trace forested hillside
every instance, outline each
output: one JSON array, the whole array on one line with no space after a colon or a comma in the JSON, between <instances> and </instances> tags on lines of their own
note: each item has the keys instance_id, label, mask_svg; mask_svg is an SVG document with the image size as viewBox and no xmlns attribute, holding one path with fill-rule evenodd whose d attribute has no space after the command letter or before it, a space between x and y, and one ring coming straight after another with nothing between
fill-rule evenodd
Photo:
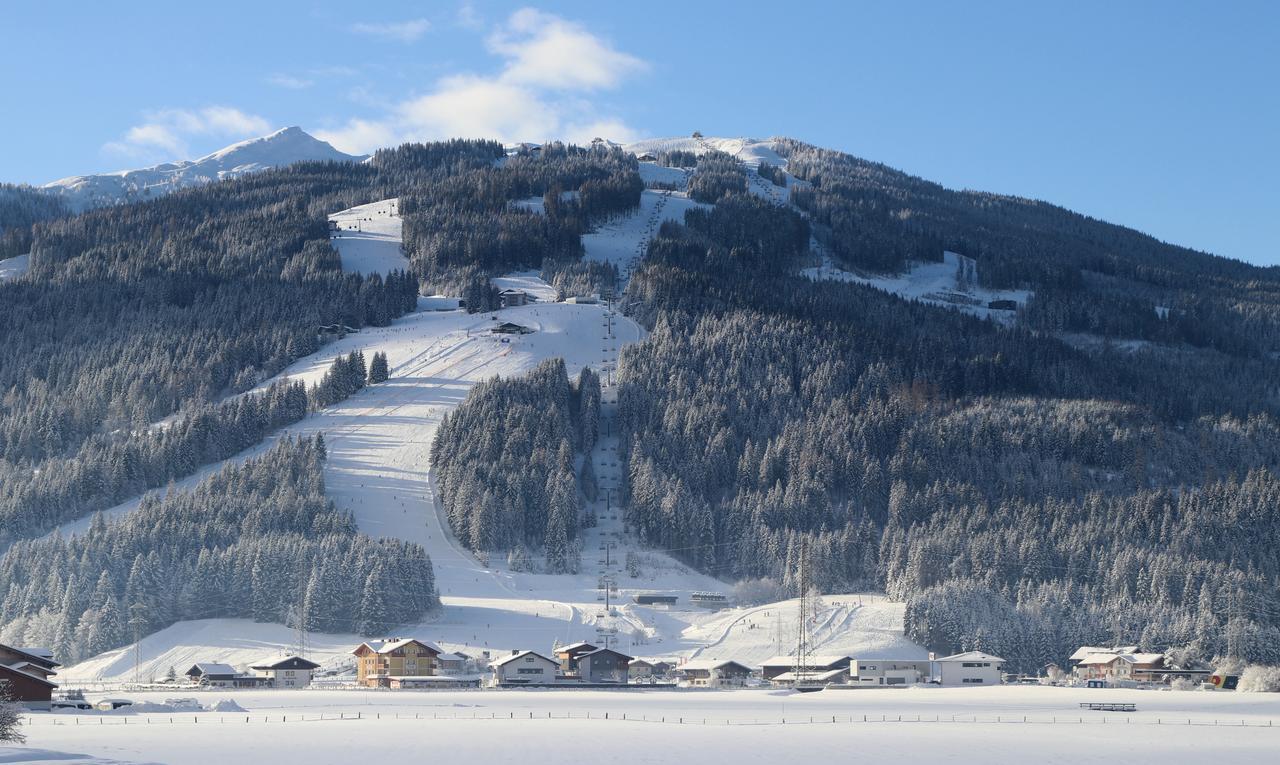
<instances>
[{"instance_id":1,"label":"forested hillside","mask_svg":"<svg viewBox=\"0 0 1280 765\"><path fill-rule=\"evenodd\" d=\"M68 210L62 200L32 187L0 183L0 260L22 255L30 251L33 239L32 230L36 223L68 214Z\"/></svg>"},{"instance_id":2,"label":"forested hillside","mask_svg":"<svg viewBox=\"0 0 1280 765\"><path fill-rule=\"evenodd\" d=\"M534 550L542 550L547 573L577 572L580 564L575 536L584 522L575 466L575 454L589 453L596 439L600 397L599 377L585 368L574 385L568 379L563 361L555 358L518 379L496 379L477 385L462 405L443 420L432 446L431 459L444 509L457 539L469 548L485 556L492 551L511 551L510 559L516 570L530 570Z\"/></svg>"},{"instance_id":3,"label":"forested hillside","mask_svg":"<svg viewBox=\"0 0 1280 765\"><path fill-rule=\"evenodd\" d=\"M798 550L804 546L823 591L879 587L908 602L908 636L941 651L979 648L1007 656L1017 668L1035 670L1086 643L1131 642L1158 649L1181 646L1204 659L1230 651L1259 662L1280 660L1280 559L1276 559L1280 441L1277 345L1280 285L1273 272L1159 243L1140 234L1034 201L947 190L869 162L783 141L789 171L801 178L792 210L744 193L743 168L724 154L701 157L689 189L716 207L663 226L626 290L627 312L653 330L646 341L621 352L620 428L628 471L627 521L643 539L727 580L765 576L793 588ZM1028 289L1036 295L1011 326L910 302L867 287L797 278L808 259L810 232L846 268L889 272L953 249L976 258L980 277L994 286ZM450 470L469 469L475 497L502 489L465 450ZM1099 338L1096 344L1071 343L1073 332ZM517 438L513 465L531 454ZM485 424L498 428L499 408Z\"/></svg>"},{"instance_id":4,"label":"forested hillside","mask_svg":"<svg viewBox=\"0 0 1280 765\"><path fill-rule=\"evenodd\" d=\"M430 562L422 548L393 540L373 540L357 532L349 515L337 511L324 494L322 440L286 440L262 457L216 474L191 491L146 497L138 510L119 520L96 518L87 532L72 539L56 537L14 543L0 560L0 643L49 646L64 664L116 647L181 620L231 616L306 626L311 630L380 634L393 625L416 620L439 605Z\"/></svg>"}]
</instances>

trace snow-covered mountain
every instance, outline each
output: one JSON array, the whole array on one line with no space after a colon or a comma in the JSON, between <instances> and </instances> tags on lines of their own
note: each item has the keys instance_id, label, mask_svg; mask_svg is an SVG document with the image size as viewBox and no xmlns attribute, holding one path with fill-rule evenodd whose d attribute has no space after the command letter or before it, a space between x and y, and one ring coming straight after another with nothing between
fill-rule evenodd
<instances>
[{"instance_id":1,"label":"snow-covered mountain","mask_svg":"<svg viewBox=\"0 0 1280 765\"><path fill-rule=\"evenodd\" d=\"M236 143L197 159L166 163L147 168L92 175L72 176L46 184L43 188L64 198L72 209L77 212L93 208L134 201L209 182L231 178L242 174L309 160L360 161L366 157L347 155L295 126L285 128L265 136Z\"/></svg>"}]
</instances>

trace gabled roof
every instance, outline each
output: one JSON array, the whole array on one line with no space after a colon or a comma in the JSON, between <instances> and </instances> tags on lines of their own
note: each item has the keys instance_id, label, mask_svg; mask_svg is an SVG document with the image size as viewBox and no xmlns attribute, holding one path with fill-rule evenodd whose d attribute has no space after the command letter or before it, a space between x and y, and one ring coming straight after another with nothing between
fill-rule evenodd
<instances>
[{"instance_id":1,"label":"gabled roof","mask_svg":"<svg viewBox=\"0 0 1280 765\"><path fill-rule=\"evenodd\" d=\"M597 649L597 646L584 641L578 642L562 646L555 649L555 653L582 651L593 651Z\"/></svg>"},{"instance_id":2,"label":"gabled roof","mask_svg":"<svg viewBox=\"0 0 1280 765\"><path fill-rule=\"evenodd\" d=\"M937 659L935 660L939 662L959 662L972 661L995 662L1006 662L1003 658L979 651L969 651Z\"/></svg>"},{"instance_id":3,"label":"gabled roof","mask_svg":"<svg viewBox=\"0 0 1280 765\"><path fill-rule=\"evenodd\" d=\"M676 671L709 671L723 668L729 665L735 665L745 670L750 671L751 667L740 662L726 659L709 659L705 660L696 660L687 662L676 667Z\"/></svg>"},{"instance_id":4,"label":"gabled roof","mask_svg":"<svg viewBox=\"0 0 1280 765\"><path fill-rule=\"evenodd\" d=\"M1112 649L1103 647L1087 646L1082 646L1069 656L1069 661L1081 661L1087 657L1095 654L1114 653Z\"/></svg>"},{"instance_id":5,"label":"gabled roof","mask_svg":"<svg viewBox=\"0 0 1280 765\"><path fill-rule=\"evenodd\" d=\"M5 650L17 654L37 664L44 665L50 668L62 665L53 660L53 652L47 648L37 647L16 647L0 644L0 650Z\"/></svg>"},{"instance_id":6,"label":"gabled roof","mask_svg":"<svg viewBox=\"0 0 1280 765\"><path fill-rule=\"evenodd\" d=\"M235 668L228 664L222 663L212 663L198 662L189 669L186 674L189 675L198 674L202 676L211 675L235 675L240 674Z\"/></svg>"},{"instance_id":7,"label":"gabled roof","mask_svg":"<svg viewBox=\"0 0 1280 765\"><path fill-rule=\"evenodd\" d=\"M451 652L452 653L441 653L436 657L437 661L464 661L468 658L460 654Z\"/></svg>"},{"instance_id":8,"label":"gabled roof","mask_svg":"<svg viewBox=\"0 0 1280 765\"><path fill-rule=\"evenodd\" d=\"M1087 656L1095 654L1109 654L1113 655L1126 654L1132 654L1137 652L1138 646L1101 647L1095 646L1081 646L1069 657L1069 661L1074 661L1079 662Z\"/></svg>"},{"instance_id":9,"label":"gabled roof","mask_svg":"<svg viewBox=\"0 0 1280 765\"><path fill-rule=\"evenodd\" d=\"M10 674L17 675L36 682L43 684L52 688L57 687L57 683L50 680L45 676L29 672L22 668L24 664L10 665L0 664L0 676Z\"/></svg>"},{"instance_id":10,"label":"gabled roof","mask_svg":"<svg viewBox=\"0 0 1280 765\"><path fill-rule=\"evenodd\" d=\"M629 662L634 659L632 657L612 649L606 648L599 648L582 654L577 657L580 660L587 657L600 655L605 653L609 653L624 658Z\"/></svg>"},{"instance_id":11,"label":"gabled roof","mask_svg":"<svg viewBox=\"0 0 1280 765\"><path fill-rule=\"evenodd\" d=\"M291 656L283 659L268 659L251 665L251 669L258 670L269 670L292 669L314 670L320 667L320 665L303 658L295 656Z\"/></svg>"},{"instance_id":12,"label":"gabled roof","mask_svg":"<svg viewBox=\"0 0 1280 765\"><path fill-rule=\"evenodd\" d=\"M831 665L843 661L851 661L852 657L844 655L809 655L806 661L806 666L810 667ZM762 667L794 667L796 663L796 656L779 655L771 658L761 663Z\"/></svg>"},{"instance_id":13,"label":"gabled roof","mask_svg":"<svg viewBox=\"0 0 1280 765\"><path fill-rule=\"evenodd\" d=\"M361 647L367 646L373 652L379 654L386 654L403 647L412 643L416 643L438 654L442 653L442 650L434 644L426 641L411 638L409 639L390 639L366 641L356 648L354 652L359 651Z\"/></svg>"},{"instance_id":14,"label":"gabled roof","mask_svg":"<svg viewBox=\"0 0 1280 765\"><path fill-rule=\"evenodd\" d=\"M1076 660L1078 664L1088 666L1105 665L1120 660L1125 657L1112 653L1092 653L1084 656L1078 660Z\"/></svg>"},{"instance_id":15,"label":"gabled roof","mask_svg":"<svg viewBox=\"0 0 1280 765\"><path fill-rule=\"evenodd\" d=\"M558 665L558 662L554 660L532 651L525 650L491 661L489 666L501 666L521 658L528 656L534 656L552 664Z\"/></svg>"}]
</instances>

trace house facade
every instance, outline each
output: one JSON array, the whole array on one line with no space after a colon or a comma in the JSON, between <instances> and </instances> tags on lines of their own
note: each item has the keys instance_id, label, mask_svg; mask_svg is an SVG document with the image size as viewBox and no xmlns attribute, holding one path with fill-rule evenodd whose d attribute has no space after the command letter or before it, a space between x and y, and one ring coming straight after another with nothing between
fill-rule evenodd
<instances>
[{"instance_id":1,"label":"house facade","mask_svg":"<svg viewBox=\"0 0 1280 765\"><path fill-rule=\"evenodd\" d=\"M553 650L553 655L560 665L560 675L567 677L578 677L578 658L582 655L598 650L597 646L584 641L561 646Z\"/></svg>"},{"instance_id":2,"label":"house facade","mask_svg":"<svg viewBox=\"0 0 1280 765\"><path fill-rule=\"evenodd\" d=\"M938 679L941 685L967 687L979 685L1000 685L1002 676L1002 670L1005 660L999 657L978 651L970 651L937 659L933 662L938 668Z\"/></svg>"},{"instance_id":3,"label":"house facade","mask_svg":"<svg viewBox=\"0 0 1280 765\"><path fill-rule=\"evenodd\" d=\"M260 675L249 675L239 671L229 664L209 662L198 662L184 673L188 680L201 686L213 688L255 688L267 686L271 684L270 678Z\"/></svg>"},{"instance_id":4,"label":"house facade","mask_svg":"<svg viewBox=\"0 0 1280 765\"><path fill-rule=\"evenodd\" d=\"M859 659L851 662L850 683L860 686L895 686L910 685L930 681L932 674L931 662L927 659L917 660L885 659Z\"/></svg>"},{"instance_id":5,"label":"house facade","mask_svg":"<svg viewBox=\"0 0 1280 765\"><path fill-rule=\"evenodd\" d=\"M1077 662L1072 672L1075 679L1085 681L1094 680L1148 682L1161 680L1166 672L1164 655L1159 653L1107 653L1088 654Z\"/></svg>"},{"instance_id":6,"label":"house facade","mask_svg":"<svg viewBox=\"0 0 1280 765\"><path fill-rule=\"evenodd\" d=\"M260 662L249 668L259 676L269 680L272 687L281 689L304 688L310 685L314 672L320 665L303 658L295 656L291 656L284 659Z\"/></svg>"},{"instance_id":7,"label":"house facade","mask_svg":"<svg viewBox=\"0 0 1280 765\"><path fill-rule=\"evenodd\" d=\"M744 687L752 673L751 667L732 660L713 660L696 660L688 662L675 668L675 672L691 687L716 688Z\"/></svg>"},{"instance_id":8,"label":"house facade","mask_svg":"<svg viewBox=\"0 0 1280 765\"><path fill-rule=\"evenodd\" d=\"M60 665L54 661L50 652L33 648L17 648L0 644L0 681L5 684L12 699L27 708L37 710L50 710L53 691L58 684L50 679L55 673L54 669Z\"/></svg>"},{"instance_id":9,"label":"house facade","mask_svg":"<svg viewBox=\"0 0 1280 765\"><path fill-rule=\"evenodd\" d=\"M13 700L30 709L45 710L50 708L53 691L57 688L57 683L50 679L56 674L55 670L60 664L53 659L52 652L39 648L19 648L0 644L0 681L4 682Z\"/></svg>"},{"instance_id":10,"label":"house facade","mask_svg":"<svg viewBox=\"0 0 1280 765\"><path fill-rule=\"evenodd\" d=\"M390 677L429 676L436 674L436 658L443 652L433 644L415 639L388 638L383 640L365 641L352 652L356 656L357 684L364 687L390 687Z\"/></svg>"},{"instance_id":11,"label":"house facade","mask_svg":"<svg viewBox=\"0 0 1280 765\"><path fill-rule=\"evenodd\" d=\"M578 675L582 681L592 683L626 684L629 679L629 667L632 657L607 648L600 649L579 655L577 659Z\"/></svg>"},{"instance_id":12,"label":"house facade","mask_svg":"<svg viewBox=\"0 0 1280 765\"><path fill-rule=\"evenodd\" d=\"M513 651L510 655L491 661L490 666L493 671L495 684L504 685L546 684L555 682L560 671L561 664L554 660L531 651Z\"/></svg>"}]
</instances>

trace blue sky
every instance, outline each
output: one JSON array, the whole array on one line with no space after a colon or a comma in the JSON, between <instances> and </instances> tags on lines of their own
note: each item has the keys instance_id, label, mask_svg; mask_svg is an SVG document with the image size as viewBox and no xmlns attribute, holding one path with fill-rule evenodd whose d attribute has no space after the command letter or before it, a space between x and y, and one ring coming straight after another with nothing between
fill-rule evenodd
<instances>
[{"instance_id":1,"label":"blue sky","mask_svg":"<svg viewBox=\"0 0 1280 765\"><path fill-rule=\"evenodd\" d=\"M703 132L709 135L790 136L873 159L947 185L1040 198L1192 247L1261 264L1280 264L1280 53L1280 3L1270 2L787 2L446 2L342 3L226 0L213 4L159 2L57 4L5 2L0 30L0 85L5 98L0 130L0 180L31 183L203 154L240 139L295 123L349 151L367 151L382 144L463 134L529 140L602 134L616 140Z\"/></svg>"}]
</instances>

